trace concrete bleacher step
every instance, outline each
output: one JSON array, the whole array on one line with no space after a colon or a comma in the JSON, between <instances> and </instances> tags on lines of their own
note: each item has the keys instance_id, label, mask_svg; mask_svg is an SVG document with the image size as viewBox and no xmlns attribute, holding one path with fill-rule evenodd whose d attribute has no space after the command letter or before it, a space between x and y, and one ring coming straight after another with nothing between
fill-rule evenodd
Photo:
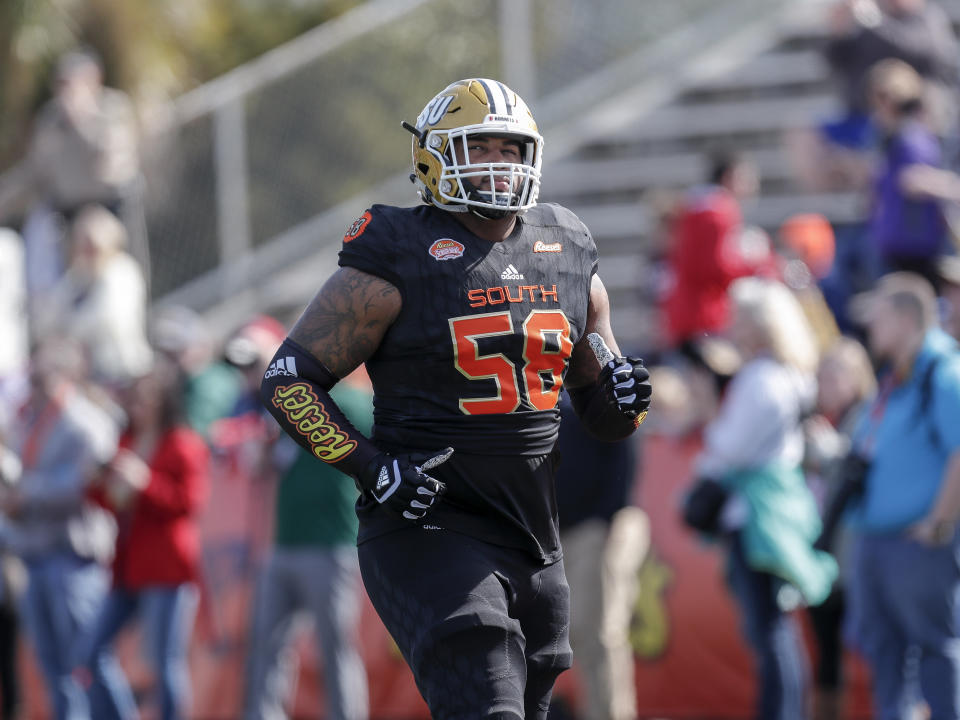
<instances>
[{"instance_id":1,"label":"concrete bleacher step","mask_svg":"<svg viewBox=\"0 0 960 720\"><path fill-rule=\"evenodd\" d=\"M702 152L678 152L661 155L640 155L596 160L592 159L575 159L564 162L554 173L554 168L547 167L541 191L542 198L563 203L580 194L633 192L638 193L651 188L677 188L702 183L708 173L710 157ZM762 178L772 180L783 180L789 177L790 171L787 155L782 146L762 149L749 153Z\"/></svg>"},{"instance_id":2,"label":"concrete bleacher step","mask_svg":"<svg viewBox=\"0 0 960 720\"><path fill-rule=\"evenodd\" d=\"M829 38L829 34L826 28L816 25L811 25L794 28L790 34L784 37L781 41L778 49L785 52L809 50L822 48Z\"/></svg>"},{"instance_id":3,"label":"concrete bleacher step","mask_svg":"<svg viewBox=\"0 0 960 720\"><path fill-rule=\"evenodd\" d=\"M857 193L815 194L793 192L780 195L763 195L746 204L744 211L745 222L773 231L787 218L795 213L810 212L820 213L833 222L841 224L856 222L863 216L863 198ZM638 242L650 232L652 219L647 208L640 202L601 204L583 204L571 202L567 206L576 213L602 245L602 249Z\"/></svg>"},{"instance_id":4,"label":"concrete bleacher step","mask_svg":"<svg viewBox=\"0 0 960 720\"><path fill-rule=\"evenodd\" d=\"M752 203L748 203L744 209L745 222L770 230L777 228L787 218L791 215L804 212L819 213L835 224L851 224L863 219L865 208L865 198L858 193L836 193L810 194L794 192L785 194L773 194L761 195Z\"/></svg>"},{"instance_id":5,"label":"concrete bleacher step","mask_svg":"<svg viewBox=\"0 0 960 720\"><path fill-rule=\"evenodd\" d=\"M793 28L791 32L782 39L778 49L785 51L817 49L821 48L830 38L829 26L825 23L802 23ZM954 33L960 36L960 0L929 0L942 8L953 25Z\"/></svg>"},{"instance_id":6,"label":"concrete bleacher step","mask_svg":"<svg viewBox=\"0 0 960 720\"><path fill-rule=\"evenodd\" d=\"M761 95L768 97L788 95L813 94L829 88L829 68L819 49L808 48L793 50L777 50L765 53L733 72L710 83L693 88L683 93L679 100L680 104L717 100L747 99Z\"/></svg>"},{"instance_id":7,"label":"concrete bleacher step","mask_svg":"<svg viewBox=\"0 0 960 720\"><path fill-rule=\"evenodd\" d=\"M643 278L647 263L646 259L640 254L629 249L624 249L617 252L608 252L601 255L599 268L598 272L609 292L618 292L624 290L632 291L637 289Z\"/></svg>"},{"instance_id":8,"label":"concrete bleacher step","mask_svg":"<svg viewBox=\"0 0 960 720\"><path fill-rule=\"evenodd\" d=\"M769 131L809 125L818 116L833 114L839 110L839 103L832 93L824 92L809 96L748 100L708 102L669 106L634 126L627 128L604 139L606 143L627 144L662 139L676 139Z\"/></svg>"}]
</instances>

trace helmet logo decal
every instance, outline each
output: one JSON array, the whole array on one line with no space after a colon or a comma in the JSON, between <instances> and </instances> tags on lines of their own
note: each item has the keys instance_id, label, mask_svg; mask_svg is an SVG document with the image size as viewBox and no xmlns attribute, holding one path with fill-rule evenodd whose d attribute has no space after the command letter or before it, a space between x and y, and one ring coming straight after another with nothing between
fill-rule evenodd
<instances>
[{"instance_id":1,"label":"helmet logo decal","mask_svg":"<svg viewBox=\"0 0 960 720\"><path fill-rule=\"evenodd\" d=\"M437 124L443 117L455 97L451 95L442 95L434 98L423 111L418 118L416 124L418 128L422 128L426 125L432 126Z\"/></svg>"},{"instance_id":2,"label":"helmet logo decal","mask_svg":"<svg viewBox=\"0 0 960 720\"><path fill-rule=\"evenodd\" d=\"M428 249L429 254L439 261L455 259L463 256L466 247L461 243L450 238L442 238L435 241Z\"/></svg>"},{"instance_id":3,"label":"helmet logo decal","mask_svg":"<svg viewBox=\"0 0 960 720\"><path fill-rule=\"evenodd\" d=\"M512 116L513 114L514 105L510 98L510 92L508 88L502 83L498 82L499 87L503 95L506 106L506 110L507 114Z\"/></svg>"},{"instance_id":4,"label":"helmet logo decal","mask_svg":"<svg viewBox=\"0 0 960 720\"><path fill-rule=\"evenodd\" d=\"M347 243L357 238L363 234L372 218L370 211L368 210L363 213L363 215L355 220L347 231L343 239L343 243Z\"/></svg>"},{"instance_id":5,"label":"helmet logo decal","mask_svg":"<svg viewBox=\"0 0 960 720\"><path fill-rule=\"evenodd\" d=\"M505 86L501 83L496 81L488 81L481 79L478 81L483 88L487 98L488 104L494 115L513 115L513 105L509 99L509 92Z\"/></svg>"}]
</instances>

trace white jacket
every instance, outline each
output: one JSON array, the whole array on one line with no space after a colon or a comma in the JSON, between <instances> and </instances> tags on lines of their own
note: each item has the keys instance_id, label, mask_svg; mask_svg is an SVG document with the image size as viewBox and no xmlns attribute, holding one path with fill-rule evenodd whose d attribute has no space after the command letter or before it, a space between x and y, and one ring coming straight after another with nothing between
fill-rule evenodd
<instances>
[{"instance_id":1,"label":"white jacket","mask_svg":"<svg viewBox=\"0 0 960 720\"><path fill-rule=\"evenodd\" d=\"M732 380L722 401L718 414L705 429L703 450L698 460L697 469L700 476L719 478L732 471L761 467L776 463L799 466L803 458L804 444L801 420L808 408L812 407L816 387L814 378L767 357L758 357L747 362Z\"/></svg>"},{"instance_id":2,"label":"white jacket","mask_svg":"<svg viewBox=\"0 0 960 720\"><path fill-rule=\"evenodd\" d=\"M54 289L42 325L42 332L56 330L80 342L85 349L94 379L110 383L123 382L141 375L150 369L152 355L146 335L146 286L140 267L128 253L119 253L110 260L97 276L91 280L69 271Z\"/></svg>"}]
</instances>

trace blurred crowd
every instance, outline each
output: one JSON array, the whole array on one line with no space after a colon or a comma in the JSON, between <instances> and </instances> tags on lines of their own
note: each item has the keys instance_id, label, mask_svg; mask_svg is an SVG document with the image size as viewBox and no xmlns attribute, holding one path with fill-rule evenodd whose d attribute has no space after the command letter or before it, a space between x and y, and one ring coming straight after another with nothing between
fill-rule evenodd
<instances>
[{"instance_id":1,"label":"blurred crowd","mask_svg":"<svg viewBox=\"0 0 960 720\"><path fill-rule=\"evenodd\" d=\"M743 208L761 181L747 151L716 148L702 185L658 199L646 297L660 309L660 328L643 349L654 364L655 410L645 425L651 433L702 440L681 514L690 529L711 540L726 558L728 583L756 661L759 719L842 718L843 653L856 649L871 667L877 718L903 718L912 710L946 718L960 714L960 646L955 599L960 588L960 273L955 218L960 201L957 42L946 14L931 0L841 0L832 11L824 54L838 82L843 111L784 138L799 189L861 194L866 210L864 222L836 225L815 212L792 215L770 232L745 224ZM22 713L17 647L24 635L43 674L51 713L56 718L135 718L145 702L162 718L186 717L190 707L189 643L207 591L200 522L235 475L271 481L263 554L257 558L242 706L250 718L284 718L297 672L289 648L298 615L311 614L323 666L328 718L367 718L367 676L355 642L360 609L353 484L282 437L260 406L256 390L286 327L271 317L256 315L224 336L186 307L151 307L149 250L144 223L136 125L129 99L103 85L99 60L86 50L64 56L54 69L52 99L39 112L22 162L0 177L0 227L0 263L0 719ZM584 678L584 717L631 720L637 716L628 631L638 569L651 542L647 518L633 503L638 451L632 442L609 446L585 435L562 404L559 512L573 607L572 643ZM135 622L153 680L148 699L137 699L116 652L117 634ZM333 396L359 429L373 424L370 385L360 374L337 386ZM795 619L807 611L817 642L809 658Z\"/></svg>"},{"instance_id":2,"label":"blurred crowd","mask_svg":"<svg viewBox=\"0 0 960 720\"><path fill-rule=\"evenodd\" d=\"M668 203L657 199L659 256L653 285L662 320L655 350L653 430L675 436L702 435L702 445L681 512L690 529L715 542L726 558L728 586L743 619L743 635L755 658L758 718L843 718L843 654L849 649L863 656L870 670L875 718L957 717L960 712L958 525L960 518L960 313L958 240L953 219L960 198L957 156L958 45L946 13L931 0L844 0L834 5L823 51L836 79L842 110L838 117L818 118L784 138L798 190L859 194L865 209L863 222L835 225L814 212L792 215L770 233L744 225L743 206L757 190L757 174L748 154L717 150L706 182ZM806 608L816 641L809 657L797 621L797 609Z\"/></svg>"},{"instance_id":3,"label":"blurred crowd","mask_svg":"<svg viewBox=\"0 0 960 720\"><path fill-rule=\"evenodd\" d=\"M135 719L146 705L157 718L189 717L191 682L188 654L199 607L210 600L203 531L209 504L225 501L230 481L275 481L275 499L250 511L249 524L269 532L258 547L247 547L249 575L260 575L244 625L249 628L242 711L250 718L283 718L294 673L288 651L296 616L312 614L324 663L329 717L361 720L367 716L366 675L354 642L360 610L353 481L332 471L280 435L261 407L257 392L268 362L287 330L274 318L256 315L225 336L215 335L200 316L185 307L151 307L149 255L143 217L136 123L129 98L103 85L98 56L86 50L68 53L55 65L51 100L39 110L22 162L0 177L0 222L19 228L0 230L0 573L0 718L24 717L18 643L25 638L43 675L50 717ZM133 625L152 679L145 699L133 686L117 653L117 637ZM359 428L372 425L372 393L362 377L339 386L335 396Z\"/></svg>"}]
</instances>

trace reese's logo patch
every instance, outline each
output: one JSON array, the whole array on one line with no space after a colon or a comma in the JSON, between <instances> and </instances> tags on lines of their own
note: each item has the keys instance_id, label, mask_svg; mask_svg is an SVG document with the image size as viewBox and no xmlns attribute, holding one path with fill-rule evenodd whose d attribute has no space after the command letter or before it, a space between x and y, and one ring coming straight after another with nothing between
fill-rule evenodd
<instances>
[{"instance_id":1,"label":"reese's logo patch","mask_svg":"<svg viewBox=\"0 0 960 720\"><path fill-rule=\"evenodd\" d=\"M321 460L328 463L334 463L349 455L356 448L357 442L350 439L330 417L317 395L307 383L297 382L275 388L272 402L295 428L297 432L307 440L314 455Z\"/></svg>"},{"instance_id":2,"label":"reese's logo patch","mask_svg":"<svg viewBox=\"0 0 960 720\"><path fill-rule=\"evenodd\" d=\"M533 253L558 253L562 252L562 246L560 242L548 243L538 239L534 244L533 249Z\"/></svg>"},{"instance_id":3,"label":"reese's logo patch","mask_svg":"<svg viewBox=\"0 0 960 720\"><path fill-rule=\"evenodd\" d=\"M372 218L370 211L368 210L363 213L348 229L343 239L343 243L347 243L361 236L368 226Z\"/></svg>"},{"instance_id":4,"label":"reese's logo patch","mask_svg":"<svg viewBox=\"0 0 960 720\"><path fill-rule=\"evenodd\" d=\"M464 253L466 247L461 243L449 238L442 238L435 241L428 249L429 254L439 261L449 260L461 257Z\"/></svg>"}]
</instances>

